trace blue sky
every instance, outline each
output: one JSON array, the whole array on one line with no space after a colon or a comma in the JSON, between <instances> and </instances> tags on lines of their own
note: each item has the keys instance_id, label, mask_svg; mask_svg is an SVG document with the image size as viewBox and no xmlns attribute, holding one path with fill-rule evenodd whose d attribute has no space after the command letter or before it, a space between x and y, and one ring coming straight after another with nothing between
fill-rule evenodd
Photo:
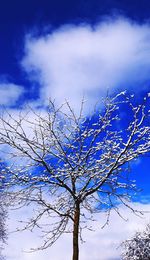
<instances>
[{"instance_id":1,"label":"blue sky","mask_svg":"<svg viewBox=\"0 0 150 260\"><path fill-rule=\"evenodd\" d=\"M107 0L103 1L93 0L78 0L74 1L64 0L46 1L32 0L18 0L10 1L6 0L0 2L0 104L6 106L15 115L20 107L27 102L35 107L46 106L48 97L55 98L58 104L63 102L66 97L77 112L81 98L84 94L88 100L87 113L100 96L105 95L107 90L113 93L127 89L128 92L134 92L137 99L146 92L150 92L150 0L138 0L134 1L124 0ZM149 188L150 177L149 172L149 158L141 159L134 165L134 175L138 184L143 190L136 200L140 203L145 203L149 204L150 193Z\"/></svg>"},{"instance_id":2,"label":"blue sky","mask_svg":"<svg viewBox=\"0 0 150 260\"><path fill-rule=\"evenodd\" d=\"M0 47L0 58L1 62L0 67L0 74L2 79L5 78L13 80L14 83L20 85L24 84L28 87L31 87L23 72L18 64L22 58L24 51L24 36L30 32L35 32L42 35L44 31L49 31L54 30L65 24L76 24L86 23L92 25L94 25L102 20L105 16L114 17L120 15L133 20L141 24L147 22L149 19L150 2L148 0L138 1L109 1L85 0L69 1L65 0L49 1L48 0L42 1L30 0L24 1L15 0L13 1L1 1L0 6L0 32L1 36Z\"/></svg>"}]
</instances>

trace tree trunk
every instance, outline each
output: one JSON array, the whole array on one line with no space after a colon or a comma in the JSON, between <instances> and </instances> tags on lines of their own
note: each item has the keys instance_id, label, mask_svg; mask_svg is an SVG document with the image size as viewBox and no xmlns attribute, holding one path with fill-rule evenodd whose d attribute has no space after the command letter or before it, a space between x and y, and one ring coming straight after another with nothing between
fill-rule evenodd
<instances>
[{"instance_id":1,"label":"tree trunk","mask_svg":"<svg viewBox=\"0 0 150 260\"><path fill-rule=\"evenodd\" d=\"M74 219L73 234L73 256L72 260L79 260L79 229L80 213L80 207L79 203L76 203L75 208Z\"/></svg>"}]
</instances>

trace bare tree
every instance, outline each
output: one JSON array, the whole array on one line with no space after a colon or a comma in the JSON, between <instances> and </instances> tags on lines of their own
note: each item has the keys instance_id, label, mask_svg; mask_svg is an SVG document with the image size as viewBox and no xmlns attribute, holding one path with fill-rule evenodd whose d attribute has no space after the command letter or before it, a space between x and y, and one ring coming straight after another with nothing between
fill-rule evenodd
<instances>
[{"instance_id":1,"label":"bare tree","mask_svg":"<svg viewBox=\"0 0 150 260\"><path fill-rule=\"evenodd\" d=\"M144 231L140 232L136 232L134 236L132 238L125 241L121 244L122 248L123 248L122 259L125 260L149 260L150 258L150 225L147 225L146 229Z\"/></svg>"},{"instance_id":2,"label":"bare tree","mask_svg":"<svg viewBox=\"0 0 150 260\"><path fill-rule=\"evenodd\" d=\"M31 205L36 206L33 216L26 222L25 229L43 228L44 236L42 245L38 249L45 249L52 245L64 232L72 232L73 236L73 260L79 260L79 237L83 228L88 226L84 225L88 219L92 219L95 212L107 211L107 217L106 224L109 220L110 212L112 208L120 215L118 207L119 203L123 203L125 206L130 207L129 203L132 192L136 191L136 187L134 182L130 181L129 174L129 163L141 156L150 152L150 136L149 115L147 97L140 106L135 104L135 100L133 96L128 96L123 92L113 97L106 97L101 105L101 109L95 108L91 116L84 117L84 101L82 102L79 115L77 115L67 102L60 107L55 106L54 102L50 101L49 105L46 110L41 112L36 110L29 109L28 113L20 112L17 118L5 111L1 119L1 127L0 142L3 150L3 145L10 147L9 153L13 164L3 168L3 173L6 179L7 188L10 195L10 200L20 206ZM42 222L44 218L49 218L49 225Z\"/></svg>"}]
</instances>

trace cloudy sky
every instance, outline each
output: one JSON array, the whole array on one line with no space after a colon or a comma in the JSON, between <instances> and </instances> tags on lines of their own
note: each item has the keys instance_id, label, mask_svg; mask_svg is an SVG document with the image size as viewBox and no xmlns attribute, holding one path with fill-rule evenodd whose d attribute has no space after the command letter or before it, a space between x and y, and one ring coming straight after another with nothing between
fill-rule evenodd
<instances>
[{"instance_id":1,"label":"cloudy sky","mask_svg":"<svg viewBox=\"0 0 150 260\"><path fill-rule=\"evenodd\" d=\"M83 94L88 101L88 107L89 111L97 99L105 95L108 90L112 93L116 93L120 90L126 90L135 94L137 98L150 90L150 0L136 0L131 1L127 0L78 0L74 1L70 0L21 0L5 1L0 2L0 105L6 107L15 113L20 107L26 103L30 103L36 107L40 105L44 107L48 101L48 97L55 98L57 103L61 104L66 98L77 111ZM149 217L146 215L145 219L140 219L131 217L131 221L123 224L113 213L111 227L102 231L96 228L97 232L86 234L87 239L87 243L81 246L82 260L102 260L117 259L120 253L116 249L116 244L149 221ZM33 240L36 241L36 235L26 234L22 234L18 235L10 235L5 253L8 260L49 259L49 254L52 259L61 260L65 260L69 259L70 245L70 240L66 237L60 241L57 245L45 252L39 253L32 255L23 252ZM137 201L139 207L149 209L149 184L150 180L149 171L149 158L142 159L134 167L137 183L143 190ZM16 223L17 219L21 215L25 216L29 213L25 211L15 214L10 214L9 227L12 228L12 223ZM123 208L124 214L131 215ZM102 222L104 218L99 216Z\"/></svg>"}]
</instances>

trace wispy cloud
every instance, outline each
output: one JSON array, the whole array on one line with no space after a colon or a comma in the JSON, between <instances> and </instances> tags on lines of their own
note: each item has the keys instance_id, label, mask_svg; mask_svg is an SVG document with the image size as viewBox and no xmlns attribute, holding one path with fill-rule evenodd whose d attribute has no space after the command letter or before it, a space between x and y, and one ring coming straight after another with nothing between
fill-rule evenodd
<instances>
[{"instance_id":1,"label":"wispy cloud","mask_svg":"<svg viewBox=\"0 0 150 260\"><path fill-rule=\"evenodd\" d=\"M10 106L15 105L15 104L23 93L24 92L24 88L22 86L16 85L12 83L0 83L0 105Z\"/></svg>"},{"instance_id":2,"label":"wispy cloud","mask_svg":"<svg viewBox=\"0 0 150 260\"><path fill-rule=\"evenodd\" d=\"M25 56L21 64L31 78L41 83L40 94L41 98L45 103L48 97L53 97L60 103L64 102L64 99L69 99L73 106L77 108L83 95L87 97L89 105L96 101L98 97L108 89L113 90L119 87L123 89L134 86L136 90L137 84L142 83L149 78L150 66L150 25L139 25L123 18L119 18L114 20L110 19L96 25L94 28L89 25L82 25L76 26L72 25L64 26L58 29L49 34L39 37L35 37L31 34L27 36L26 41Z\"/></svg>"},{"instance_id":3,"label":"wispy cloud","mask_svg":"<svg viewBox=\"0 0 150 260\"><path fill-rule=\"evenodd\" d=\"M144 229L146 224L149 223L150 213L145 214L142 218L136 216L130 212L126 207L120 206L120 210L123 216L130 220L126 222L120 218L117 214L113 212L110 219L110 224L102 230L101 227L105 221L105 214L101 213L95 217L97 221L93 223L93 228L95 232L85 230L83 233L83 237L86 241L86 243L81 244L80 253L81 259L86 260L106 260L119 259L120 249L117 249L121 242L125 239L130 238L135 231ZM72 238L70 234L66 234L59 239L52 247L47 250L43 251L39 251L35 253L25 253L29 248L37 246L40 240L38 230L34 233L30 232L26 232L10 234L7 246L5 252L8 260L14 259L15 260L21 259L24 260L39 260L43 259L46 260L50 259L65 260L69 260L72 254L71 250L72 246ZM10 213L9 225L9 229L13 230L16 225L17 225L16 220L20 220L29 217L30 211L28 208L21 211ZM131 205L138 209L145 211L149 211L150 204L135 203Z\"/></svg>"}]
</instances>

